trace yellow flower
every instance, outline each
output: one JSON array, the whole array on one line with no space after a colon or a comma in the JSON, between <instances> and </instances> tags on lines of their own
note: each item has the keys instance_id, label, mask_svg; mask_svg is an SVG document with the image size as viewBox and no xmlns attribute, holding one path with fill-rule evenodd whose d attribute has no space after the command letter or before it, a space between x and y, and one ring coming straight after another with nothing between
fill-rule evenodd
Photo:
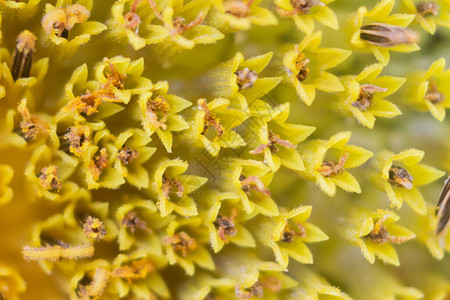
<instances>
[{"instance_id":1,"label":"yellow flower","mask_svg":"<svg viewBox=\"0 0 450 300\"><path fill-rule=\"evenodd\" d=\"M346 145L351 136L351 132L341 132L329 138L329 140L314 140L299 145L299 151L305 165L305 170L298 171L301 176L316 183L324 193L332 198L336 193L336 185L348 192L361 193L360 185L357 181L347 170L348 169L357 167L365 163L368 159L372 157L373 153L363 148L352 145Z\"/></svg>"},{"instance_id":2,"label":"yellow flower","mask_svg":"<svg viewBox=\"0 0 450 300\"><path fill-rule=\"evenodd\" d=\"M427 110L431 113L433 117L442 122L444 119L446 114L445 109L450 107L450 69L445 70L445 58L440 58L433 63L426 72L420 72L410 77L408 88L406 94L407 98L406 101L412 104L416 108L420 110Z\"/></svg>"},{"instance_id":3,"label":"yellow flower","mask_svg":"<svg viewBox=\"0 0 450 300\"><path fill-rule=\"evenodd\" d=\"M305 37L300 44L291 46L289 50L284 54L283 58L284 78L287 83L295 88L297 94L302 101L309 106L314 101L316 93L316 89L328 92L344 91L344 87L336 76L326 71L330 68L334 67L343 62L351 53L352 51L334 48L319 48L322 38L322 33L318 31Z\"/></svg>"},{"instance_id":4,"label":"yellow flower","mask_svg":"<svg viewBox=\"0 0 450 300\"><path fill-rule=\"evenodd\" d=\"M208 151L209 154L214 157L218 156L222 148L237 148L247 145L241 136L233 129L243 123L248 118L248 114L238 109L230 107L230 100L223 98L216 98L209 102L202 98L197 101L197 106L194 113L190 128L185 134L187 138L193 140L199 145Z\"/></svg>"},{"instance_id":5,"label":"yellow flower","mask_svg":"<svg viewBox=\"0 0 450 300\"><path fill-rule=\"evenodd\" d=\"M158 296L162 298L170 298L170 293L165 281L158 272L158 268L163 268L167 265L167 261L163 255L150 255L141 249L130 254L119 254L110 265L110 281L107 286L106 293L122 298L132 293L136 298L151 299Z\"/></svg>"},{"instance_id":6,"label":"yellow flower","mask_svg":"<svg viewBox=\"0 0 450 300\"><path fill-rule=\"evenodd\" d=\"M147 1L140 1L136 6L132 5L137 1L131 0L121 0L116 2L112 5L111 10L112 18L107 23L109 29L108 34L117 39L130 43L134 50L138 50L148 45L159 43L165 40L169 33L162 25L151 24L157 17ZM158 1L156 9L160 12L166 4L166 1ZM135 11L130 11L134 8Z\"/></svg>"},{"instance_id":7,"label":"yellow flower","mask_svg":"<svg viewBox=\"0 0 450 300\"><path fill-rule=\"evenodd\" d=\"M189 125L179 113L186 108L192 105L192 103L182 98L175 95L167 94L169 87L167 81L159 81L149 90L140 94L137 101L139 108L139 119L146 133L150 136L156 133L168 153L172 152L173 138L173 133L182 131L189 128Z\"/></svg>"},{"instance_id":8,"label":"yellow flower","mask_svg":"<svg viewBox=\"0 0 450 300\"><path fill-rule=\"evenodd\" d=\"M396 105L383 99L383 98L392 94L398 90L407 79L397 77L387 76L378 77L383 68L382 64L374 64L367 67L359 74L355 76L344 76L340 78L343 83L345 88L344 92L338 94L338 100L334 105L337 109L347 115L355 117L359 123L368 128L373 129L375 122L375 117L391 118L401 114L401 112Z\"/></svg>"},{"instance_id":9,"label":"yellow flower","mask_svg":"<svg viewBox=\"0 0 450 300\"><path fill-rule=\"evenodd\" d=\"M183 216L193 216L197 215L197 208L193 198L189 195L206 183L207 178L193 175L182 174L188 169L188 163L179 159L169 160L170 159L165 159L159 163L153 175L153 183L150 188L150 190L156 197L158 201L157 205L162 217L169 215L173 210Z\"/></svg>"},{"instance_id":10,"label":"yellow flower","mask_svg":"<svg viewBox=\"0 0 450 300\"><path fill-rule=\"evenodd\" d=\"M209 231L210 243L215 253L220 252L224 245L230 242L241 247L255 247L255 242L253 237L249 230L244 226L246 222L250 223L252 216L240 213L238 209L235 205L239 203L240 198L234 193L222 193L215 191L210 191L203 197L205 204L205 206L209 208L205 215L204 219Z\"/></svg>"},{"instance_id":11,"label":"yellow flower","mask_svg":"<svg viewBox=\"0 0 450 300\"><path fill-rule=\"evenodd\" d=\"M244 138L249 141L248 148L252 149L249 153L253 155L263 154L264 158L264 163L270 166L274 173L282 166L295 170L304 170L304 165L301 157L296 148L299 143L303 141L314 132L315 127L289 123L286 122L290 114L290 103L288 102L273 108L268 104L261 100L255 100L250 107L250 111L253 116L248 123L248 128L249 136Z\"/></svg>"},{"instance_id":12,"label":"yellow flower","mask_svg":"<svg viewBox=\"0 0 450 300\"><path fill-rule=\"evenodd\" d=\"M445 173L434 168L423 164L419 164L425 154L424 151L413 149L407 149L396 154L389 151L384 151L379 154L375 162L376 172L372 177L376 184L387 193L388 198L392 205L398 209L403 205L403 200L407 202L410 207L416 212L423 215L426 214L426 208L425 201L418 188L431 182L443 176Z\"/></svg>"},{"instance_id":13,"label":"yellow flower","mask_svg":"<svg viewBox=\"0 0 450 300\"><path fill-rule=\"evenodd\" d=\"M309 0L305 1L301 0L275 0L274 2L277 7L278 14L283 17L291 17L298 29L309 35L313 33L315 28L314 20L316 20L324 25L329 27L335 30L339 29L338 21L335 13L327 6L335 0Z\"/></svg>"},{"instance_id":14,"label":"yellow flower","mask_svg":"<svg viewBox=\"0 0 450 300\"><path fill-rule=\"evenodd\" d=\"M194 217L189 219L181 219L178 221L171 222L166 228L166 237L164 238L166 255L168 260L171 265L178 264L183 268L187 275L193 276L195 269L195 265L197 265L201 268L209 270L213 270L215 267L214 261L204 244L209 240L202 239L202 230L207 228L200 227L202 220L198 217Z\"/></svg>"},{"instance_id":15,"label":"yellow flower","mask_svg":"<svg viewBox=\"0 0 450 300\"><path fill-rule=\"evenodd\" d=\"M398 266L399 262L397 254L391 243L403 243L415 237L415 233L399 225L393 224L401 218L390 210L379 210L372 212L364 210L356 210L347 220L343 228L343 233L346 238L360 247L364 256L369 262L373 264L376 256L385 262L391 264Z\"/></svg>"},{"instance_id":16,"label":"yellow flower","mask_svg":"<svg viewBox=\"0 0 450 300\"><path fill-rule=\"evenodd\" d=\"M228 191L238 195L243 206L244 210L248 215L255 211L267 216L275 216L279 215L279 211L275 202L271 197L268 187L272 179L273 175L269 167L261 162L253 160L234 159L230 164L232 167L227 170L224 170L223 179Z\"/></svg>"},{"instance_id":17,"label":"yellow flower","mask_svg":"<svg viewBox=\"0 0 450 300\"><path fill-rule=\"evenodd\" d=\"M251 0L247 1L235 0L214 0L212 3L212 7L208 19L208 23L225 33L229 33L244 30L249 30L252 24L260 26L272 26L278 24L278 20L270 10L258 6L261 0Z\"/></svg>"},{"instance_id":18,"label":"yellow flower","mask_svg":"<svg viewBox=\"0 0 450 300\"><path fill-rule=\"evenodd\" d=\"M422 27L425 30L431 34L435 34L436 26L439 25L450 29L450 1L446 0L420 1L407 0L403 0L403 4L406 9L406 12L410 14L415 14L415 19Z\"/></svg>"},{"instance_id":19,"label":"yellow flower","mask_svg":"<svg viewBox=\"0 0 450 300\"><path fill-rule=\"evenodd\" d=\"M212 26L202 25L202 23L210 8L211 1L197 0L191 0L188 5L182 5L182 2L173 1L178 4L173 7L166 7L162 12L162 19L165 28L168 32L167 39L171 43L167 43L163 46L169 48L175 45L178 49L192 49L197 44L209 44L214 43L218 40L223 39L224 35L218 30ZM176 50L171 49L172 52Z\"/></svg>"},{"instance_id":20,"label":"yellow flower","mask_svg":"<svg viewBox=\"0 0 450 300\"><path fill-rule=\"evenodd\" d=\"M81 1L73 4L72 0L58 0L55 6L48 3L45 6L45 14L42 20L42 26L45 32L44 39L53 45L57 48L56 52L59 56L59 59L73 56L80 46L87 43L92 35L96 35L107 29L105 25L99 22L93 21L88 21L93 4L93 0ZM76 32L75 36L70 35L70 31Z\"/></svg>"},{"instance_id":21,"label":"yellow flower","mask_svg":"<svg viewBox=\"0 0 450 300\"><path fill-rule=\"evenodd\" d=\"M390 56L389 50L401 52L409 52L416 51L420 49L416 43L417 39L417 35L413 32L405 28L411 23L415 16L411 14L390 14L395 4L395 0L382 0L369 12L365 6L361 6L355 14L349 19L351 34L351 44L358 49L371 52L375 55L376 59L384 66L388 64ZM385 27L368 28L364 30L369 30L369 36L365 37L362 27L367 26L373 24ZM388 32L389 36L383 36Z\"/></svg>"},{"instance_id":22,"label":"yellow flower","mask_svg":"<svg viewBox=\"0 0 450 300\"><path fill-rule=\"evenodd\" d=\"M274 217L270 220L264 219L264 221L255 224L257 237L264 245L272 248L274 253L276 262L280 265L281 268L287 270L290 257L299 262L307 264L313 264L313 255L304 243L320 242L328 239L327 235L314 225L306 221L309 217L312 210L312 206L303 206L280 214L280 216Z\"/></svg>"}]
</instances>

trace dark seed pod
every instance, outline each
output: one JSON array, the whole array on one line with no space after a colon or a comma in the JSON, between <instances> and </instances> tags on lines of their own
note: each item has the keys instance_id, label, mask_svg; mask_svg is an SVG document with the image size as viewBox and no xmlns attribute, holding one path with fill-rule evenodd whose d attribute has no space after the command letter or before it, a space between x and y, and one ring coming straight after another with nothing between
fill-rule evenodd
<instances>
[{"instance_id":1,"label":"dark seed pod","mask_svg":"<svg viewBox=\"0 0 450 300\"><path fill-rule=\"evenodd\" d=\"M450 200L449 202L450 196L450 175L445 182L444 186L442 190L437 204L436 211L437 221L436 230L436 234L440 234L446 231L446 230L449 226L450 222Z\"/></svg>"},{"instance_id":2,"label":"dark seed pod","mask_svg":"<svg viewBox=\"0 0 450 300\"><path fill-rule=\"evenodd\" d=\"M32 63L32 57L35 50L35 43L37 39L35 35L31 32L27 30L23 30L18 36L15 49L11 73L14 80L15 81L20 78L25 78L30 76L30 74Z\"/></svg>"}]
</instances>

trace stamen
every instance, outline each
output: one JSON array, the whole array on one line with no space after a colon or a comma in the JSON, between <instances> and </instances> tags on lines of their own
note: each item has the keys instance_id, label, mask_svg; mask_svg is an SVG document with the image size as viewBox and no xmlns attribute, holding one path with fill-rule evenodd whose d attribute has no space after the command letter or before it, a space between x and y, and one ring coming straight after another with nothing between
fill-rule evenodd
<instances>
[{"instance_id":1,"label":"stamen","mask_svg":"<svg viewBox=\"0 0 450 300\"><path fill-rule=\"evenodd\" d=\"M235 294L238 298L245 299L250 299L254 296L261 298L264 296L263 288L262 284L258 281L256 281L251 287L242 289L239 285L236 285L235 290Z\"/></svg>"},{"instance_id":2,"label":"stamen","mask_svg":"<svg viewBox=\"0 0 450 300\"><path fill-rule=\"evenodd\" d=\"M147 119L151 126L165 130L167 127L166 122L169 115L170 106L167 100L160 96L158 96L154 99L149 99L147 103L147 108L146 113Z\"/></svg>"},{"instance_id":3,"label":"stamen","mask_svg":"<svg viewBox=\"0 0 450 300\"><path fill-rule=\"evenodd\" d=\"M237 233L237 229L235 227L234 221L237 217L238 211L236 208L232 208L231 212L231 216L229 217L218 215L216 219L213 224L218 228L218 235L221 239L223 241L228 244L228 240L226 238L226 236L234 237Z\"/></svg>"},{"instance_id":4,"label":"stamen","mask_svg":"<svg viewBox=\"0 0 450 300\"><path fill-rule=\"evenodd\" d=\"M220 121L216 116L214 113L211 113L207 105L207 103L205 99L202 98L197 100L197 104L199 105L200 109L204 111L205 114L204 119L204 126L203 130L201 134L203 135L206 134L211 126L215 129L217 134L217 138L220 138L223 134L225 129L224 128L220 123Z\"/></svg>"},{"instance_id":5,"label":"stamen","mask_svg":"<svg viewBox=\"0 0 450 300\"><path fill-rule=\"evenodd\" d=\"M139 153L137 150L133 150L131 149L127 146L121 148L117 155L118 158L122 164L123 165L125 166L132 162L135 159L139 157Z\"/></svg>"},{"instance_id":6,"label":"stamen","mask_svg":"<svg viewBox=\"0 0 450 300\"><path fill-rule=\"evenodd\" d=\"M181 252L183 257L185 257L189 251L195 250L197 247L197 243L194 238L190 237L186 232L182 231L182 232L174 234L175 235L171 236L165 238L165 242L172 245L172 246L175 251L179 251Z\"/></svg>"},{"instance_id":7,"label":"stamen","mask_svg":"<svg viewBox=\"0 0 450 300\"><path fill-rule=\"evenodd\" d=\"M185 20L183 17L179 16L175 17L173 21L173 27L170 32L172 36L178 35L183 33L188 30L196 26L197 26L203 22L205 16L203 12L201 12L196 18L195 20L191 22L187 25L184 24Z\"/></svg>"},{"instance_id":8,"label":"stamen","mask_svg":"<svg viewBox=\"0 0 450 300\"><path fill-rule=\"evenodd\" d=\"M277 145L281 145L287 148L296 148L297 146L286 140L281 139L279 136L269 131L269 141L267 144L263 144L259 146L254 150L249 151L250 154L257 154L261 153L265 150L263 149L269 148L271 154L275 154L279 149L275 146Z\"/></svg>"},{"instance_id":9,"label":"stamen","mask_svg":"<svg viewBox=\"0 0 450 300\"><path fill-rule=\"evenodd\" d=\"M356 101L352 102L352 105L362 111L365 111L371 107L373 103L373 99L375 92L383 92L387 91L387 88L383 88L375 86L371 84L365 84L360 86L360 93Z\"/></svg>"},{"instance_id":10,"label":"stamen","mask_svg":"<svg viewBox=\"0 0 450 300\"><path fill-rule=\"evenodd\" d=\"M145 231L148 233L152 233L152 231L147 225L147 223L139 218L136 211L131 211L126 214L121 223L130 230L133 235L136 229L139 229Z\"/></svg>"},{"instance_id":11,"label":"stamen","mask_svg":"<svg viewBox=\"0 0 450 300\"><path fill-rule=\"evenodd\" d=\"M249 89L253 87L254 83L258 78L258 74L254 71L246 67L243 70L234 72L237 76L237 84L239 88L239 90L244 90Z\"/></svg>"},{"instance_id":12,"label":"stamen","mask_svg":"<svg viewBox=\"0 0 450 300\"><path fill-rule=\"evenodd\" d=\"M88 216L83 226L83 230L86 237L92 239L94 239L98 241L103 238L106 234L106 231L103 225L103 223L99 219L94 217Z\"/></svg>"},{"instance_id":13,"label":"stamen","mask_svg":"<svg viewBox=\"0 0 450 300\"><path fill-rule=\"evenodd\" d=\"M45 121L41 118L36 115L30 113L27 107L27 99L23 99L18 107L18 112L22 115L22 120L19 125L22 131L25 141L36 140L39 136L44 135L48 135L48 130L50 129L50 125Z\"/></svg>"},{"instance_id":14,"label":"stamen","mask_svg":"<svg viewBox=\"0 0 450 300\"><path fill-rule=\"evenodd\" d=\"M245 177L245 176L241 174L240 179L241 185L241 189L248 195L250 195L251 190L254 190L264 194L270 197L270 190L265 187L264 184L259 177L255 176L251 176Z\"/></svg>"},{"instance_id":15,"label":"stamen","mask_svg":"<svg viewBox=\"0 0 450 300\"><path fill-rule=\"evenodd\" d=\"M92 177L94 181L98 181L103 171L107 168L109 163L108 160L107 150L106 148L102 148L99 155L95 156L95 158L91 160L89 167L89 171L91 172Z\"/></svg>"},{"instance_id":16,"label":"stamen","mask_svg":"<svg viewBox=\"0 0 450 300\"><path fill-rule=\"evenodd\" d=\"M389 177L388 181L393 185L400 188L405 188L409 190L413 188L413 183L412 185L413 178L406 169L396 166L392 166L389 171Z\"/></svg>"},{"instance_id":17,"label":"stamen","mask_svg":"<svg viewBox=\"0 0 450 300\"><path fill-rule=\"evenodd\" d=\"M437 87L435 82L431 81L429 84L428 89L424 97L425 100L429 101L433 104L437 104L443 102L445 99L445 95L439 92L438 93Z\"/></svg>"},{"instance_id":18,"label":"stamen","mask_svg":"<svg viewBox=\"0 0 450 300\"><path fill-rule=\"evenodd\" d=\"M239 0L230 0L225 2L224 1L225 12L231 14L236 17L239 18L244 18L249 16L251 10L250 8L254 0L249 0L248 2L244 2Z\"/></svg>"},{"instance_id":19,"label":"stamen","mask_svg":"<svg viewBox=\"0 0 450 300\"><path fill-rule=\"evenodd\" d=\"M121 278L125 279L129 282L139 279L146 278L150 272L154 271L154 267L152 263L149 259L144 258L142 259L132 261L130 265L121 266L115 269L111 272L111 277L116 278Z\"/></svg>"},{"instance_id":20,"label":"stamen","mask_svg":"<svg viewBox=\"0 0 450 300\"><path fill-rule=\"evenodd\" d=\"M348 158L349 154L350 153L346 152L339 158L339 160L337 163L336 161L324 160L320 168L317 170L322 176L327 177L332 177L337 175L345 171L344 166L345 162Z\"/></svg>"},{"instance_id":21,"label":"stamen","mask_svg":"<svg viewBox=\"0 0 450 300\"><path fill-rule=\"evenodd\" d=\"M182 197L184 192L184 187L179 180L178 180L174 178L167 178L163 176L162 182L163 181L162 189L163 195L164 195L166 199L170 199L170 192L177 190L177 195L178 197Z\"/></svg>"},{"instance_id":22,"label":"stamen","mask_svg":"<svg viewBox=\"0 0 450 300\"><path fill-rule=\"evenodd\" d=\"M439 14L439 7L435 2L431 1L423 1L416 4L417 13L425 17L433 15L436 16Z\"/></svg>"},{"instance_id":23,"label":"stamen","mask_svg":"<svg viewBox=\"0 0 450 300\"><path fill-rule=\"evenodd\" d=\"M39 173L38 176L40 183L43 188L48 190L51 192L59 192L62 186L61 181L61 180L58 176L58 170L56 166L52 165L50 165L50 166L42 168Z\"/></svg>"},{"instance_id":24,"label":"stamen","mask_svg":"<svg viewBox=\"0 0 450 300\"><path fill-rule=\"evenodd\" d=\"M69 143L69 151L79 157L82 157L90 143L90 139L91 131L89 127L84 125L77 125L70 127L64 137Z\"/></svg>"},{"instance_id":25,"label":"stamen","mask_svg":"<svg viewBox=\"0 0 450 300\"><path fill-rule=\"evenodd\" d=\"M301 83L309 77L310 68L307 65L309 64L310 60L305 58L307 57L304 55L306 54L300 53L296 61L296 67L298 71L296 77Z\"/></svg>"}]
</instances>

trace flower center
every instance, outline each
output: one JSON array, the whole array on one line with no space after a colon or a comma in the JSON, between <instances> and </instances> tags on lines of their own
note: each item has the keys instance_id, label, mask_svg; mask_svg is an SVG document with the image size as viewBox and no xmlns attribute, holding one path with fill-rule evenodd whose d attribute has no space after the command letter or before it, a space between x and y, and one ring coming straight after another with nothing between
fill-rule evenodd
<instances>
[{"instance_id":1,"label":"flower center","mask_svg":"<svg viewBox=\"0 0 450 300\"><path fill-rule=\"evenodd\" d=\"M249 176L247 177L242 174L240 176L241 188L246 194L250 196L252 190L265 194L265 195L270 197L270 190L264 186L264 184L259 177L255 176Z\"/></svg>"},{"instance_id":2,"label":"flower center","mask_svg":"<svg viewBox=\"0 0 450 300\"><path fill-rule=\"evenodd\" d=\"M177 233L172 236L168 237L166 237L165 241L172 246L175 251L178 251L182 253L183 257L185 257L189 251L195 250L197 247L197 243L195 239L189 236L186 232L182 231L182 232Z\"/></svg>"},{"instance_id":3,"label":"flower center","mask_svg":"<svg viewBox=\"0 0 450 300\"><path fill-rule=\"evenodd\" d=\"M304 237L306 233L306 229L299 223L295 222L294 223L292 227L288 222L284 228L282 234L281 232L280 240L287 243L291 243L294 241L294 237L296 236L300 237Z\"/></svg>"},{"instance_id":4,"label":"flower center","mask_svg":"<svg viewBox=\"0 0 450 300\"><path fill-rule=\"evenodd\" d=\"M236 285L235 290L235 294L238 298L245 299L249 299L255 296L261 299L264 295L263 288L262 284L258 281L256 281L251 287L242 289L239 285Z\"/></svg>"},{"instance_id":5,"label":"flower center","mask_svg":"<svg viewBox=\"0 0 450 300\"><path fill-rule=\"evenodd\" d=\"M89 170L91 173L92 177L94 181L98 181L100 176L104 170L108 167L109 162L108 161L107 149L106 148L102 148L99 155L95 156L91 161L89 166Z\"/></svg>"},{"instance_id":6,"label":"flower center","mask_svg":"<svg viewBox=\"0 0 450 300\"><path fill-rule=\"evenodd\" d=\"M216 130L217 136L219 138L223 135L225 128L220 124L220 120L216 117L216 115L210 111L207 105L207 103L205 99L201 98L202 99L198 99L197 104L199 105L200 109L204 111L205 114L204 119L204 127L202 132L200 134L205 135L208 131L211 126Z\"/></svg>"},{"instance_id":7,"label":"flower center","mask_svg":"<svg viewBox=\"0 0 450 300\"><path fill-rule=\"evenodd\" d=\"M179 16L175 17L173 20L173 28L171 31L171 35L173 36L181 34L190 29L199 25L203 22L204 18L204 14L205 13L201 12L194 21L193 21L186 25L185 23L185 19L183 17Z\"/></svg>"},{"instance_id":8,"label":"flower center","mask_svg":"<svg viewBox=\"0 0 450 300\"><path fill-rule=\"evenodd\" d=\"M126 279L130 282L133 280L147 278L147 274L153 271L154 269L153 265L149 259L144 258L132 261L130 265L122 266L115 269L111 272L111 277L116 278L121 278Z\"/></svg>"},{"instance_id":9,"label":"flower center","mask_svg":"<svg viewBox=\"0 0 450 300\"><path fill-rule=\"evenodd\" d=\"M254 1L255 0L250 0L246 3L242 1L236 0L232 0L224 2L225 12L239 18L244 18L249 16L251 10L250 9L251 6Z\"/></svg>"},{"instance_id":10,"label":"flower center","mask_svg":"<svg viewBox=\"0 0 450 300\"><path fill-rule=\"evenodd\" d=\"M19 125L22 131L25 141L35 140L41 135L46 135L50 127L48 123L44 120L36 115L30 113L27 107L27 100L25 99L21 101L18 107L18 112L22 115L22 120Z\"/></svg>"},{"instance_id":11,"label":"flower center","mask_svg":"<svg viewBox=\"0 0 450 300\"><path fill-rule=\"evenodd\" d=\"M52 192L59 192L62 186L61 181L61 180L58 176L58 170L56 166L52 165L50 165L50 166L42 168L39 173L38 176L41 186L46 189Z\"/></svg>"},{"instance_id":12,"label":"flower center","mask_svg":"<svg viewBox=\"0 0 450 300\"><path fill-rule=\"evenodd\" d=\"M435 15L435 16L439 14L438 9L439 11L439 7L435 2L431 1L423 1L416 4L417 13L425 17L426 16Z\"/></svg>"},{"instance_id":13,"label":"flower center","mask_svg":"<svg viewBox=\"0 0 450 300\"><path fill-rule=\"evenodd\" d=\"M82 156L83 155L85 151L87 146L89 145L89 141L90 131L89 127L80 125L76 125L71 127L70 127L64 137L68 142L69 144L69 148L70 152L78 156Z\"/></svg>"},{"instance_id":14,"label":"flower center","mask_svg":"<svg viewBox=\"0 0 450 300\"><path fill-rule=\"evenodd\" d=\"M356 101L352 102L352 105L362 111L365 111L371 107L373 103L373 99L375 92L383 92L388 90L385 88L378 87L370 84L363 84L365 85L361 85L360 93Z\"/></svg>"},{"instance_id":15,"label":"flower center","mask_svg":"<svg viewBox=\"0 0 450 300\"><path fill-rule=\"evenodd\" d=\"M427 91L424 97L425 100L429 101L433 104L437 104L440 103L445 100L445 95L437 91L437 88L435 82L429 82L429 86Z\"/></svg>"},{"instance_id":16,"label":"flower center","mask_svg":"<svg viewBox=\"0 0 450 300\"><path fill-rule=\"evenodd\" d=\"M43 16L42 25L44 29L47 34L54 34L58 37L68 39L69 31L73 28L75 24L83 23L90 17L90 12L83 6L79 4L74 4L68 6L64 8L56 8Z\"/></svg>"},{"instance_id":17,"label":"flower center","mask_svg":"<svg viewBox=\"0 0 450 300\"><path fill-rule=\"evenodd\" d=\"M239 88L239 90L244 90L249 89L253 87L254 83L258 78L258 74L254 71L249 69L250 68L244 68L243 70L237 71L233 74L237 74L237 84Z\"/></svg>"},{"instance_id":18,"label":"flower center","mask_svg":"<svg viewBox=\"0 0 450 300\"><path fill-rule=\"evenodd\" d=\"M140 219L136 211L132 210L126 214L121 223L126 227L134 234L135 230L138 229L151 233L151 229L147 226L146 222Z\"/></svg>"},{"instance_id":19,"label":"flower center","mask_svg":"<svg viewBox=\"0 0 450 300\"><path fill-rule=\"evenodd\" d=\"M137 150L133 150L131 149L127 146L123 147L122 147L117 155L118 159L121 161L122 165L127 165L133 161L135 159L139 157L139 153Z\"/></svg>"},{"instance_id":20,"label":"flower center","mask_svg":"<svg viewBox=\"0 0 450 300\"><path fill-rule=\"evenodd\" d=\"M86 236L86 237L94 239L98 241L103 238L106 234L106 231L104 227L102 222L97 218L89 216L88 216L83 226L83 230Z\"/></svg>"},{"instance_id":21,"label":"flower center","mask_svg":"<svg viewBox=\"0 0 450 300\"><path fill-rule=\"evenodd\" d=\"M169 113L170 105L166 99L158 95L155 99L150 99L147 103L147 118L151 126L158 128L162 128L164 131L167 127L166 123Z\"/></svg>"},{"instance_id":22,"label":"flower center","mask_svg":"<svg viewBox=\"0 0 450 300\"><path fill-rule=\"evenodd\" d=\"M230 217L218 215L216 219L213 223L218 230L218 234L221 239L226 243L228 242L226 238L226 236L234 237L237 233L237 229L235 227L234 221L237 216L238 211L236 210L238 209L233 208L231 212L231 216Z\"/></svg>"},{"instance_id":23,"label":"flower center","mask_svg":"<svg viewBox=\"0 0 450 300\"><path fill-rule=\"evenodd\" d=\"M413 188L413 183L412 185L413 178L407 170L401 167L396 166L392 166L389 171L389 177L388 181L393 185L400 188L405 188L409 190Z\"/></svg>"},{"instance_id":24,"label":"flower center","mask_svg":"<svg viewBox=\"0 0 450 300\"><path fill-rule=\"evenodd\" d=\"M344 166L345 163L348 158L349 154L350 153L346 152L345 153L341 155L338 162L329 160L324 160L320 168L317 170L322 176L327 177L332 177L337 175L345 171Z\"/></svg>"},{"instance_id":25,"label":"flower center","mask_svg":"<svg viewBox=\"0 0 450 300\"><path fill-rule=\"evenodd\" d=\"M263 144L257 147L255 150L252 150L248 153L253 154L257 154L262 153L263 150L267 148L270 150L271 154L274 154L280 150L275 146L277 145L281 145L287 148L296 148L296 145L292 144L292 143L286 140L281 139L279 136L269 131L269 141L267 144Z\"/></svg>"},{"instance_id":26,"label":"flower center","mask_svg":"<svg viewBox=\"0 0 450 300\"><path fill-rule=\"evenodd\" d=\"M300 53L296 60L296 67L298 71L296 77L301 83L309 77L310 68L307 65L309 64L310 60L305 58L307 57L304 55L306 54Z\"/></svg>"},{"instance_id":27,"label":"flower center","mask_svg":"<svg viewBox=\"0 0 450 300\"><path fill-rule=\"evenodd\" d=\"M372 231L367 235L364 237L366 238L377 244L383 244L387 242L397 243L399 244L405 242L413 237L406 237L392 236L387 230L386 226L382 225L386 218L380 218L374 225L374 227Z\"/></svg>"},{"instance_id":28,"label":"flower center","mask_svg":"<svg viewBox=\"0 0 450 300\"><path fill-rule=\"evenodd\" d=\"M167 200L168 199L170 198L170 192L177 191L177 195L178 197L182 197L184 192L184 187L179 180L178 180L174 178L167 178L163 175L162 182L163 182L162 189L163 194Z\"/></svg>"},{"instance_id":29,"label":"flower center","mask_svg":"<svg viewBox=\"0 0 450 300\"><path fill-rule=\"evenodd\" d=\"M123 25L127 28L134 31L136 35L137 34L139 27L139 26L142 22L139 16L136 14L137 6L141 0L134 0L131 7L130 6L130 11L124 15L125 24ZM156 3L152 0L147 0L151 8L154 12L156 17L162 21L162 17L159 11L158 11Z\"/></svg>"},{"instance_id":30,"label":"flower center","mask_svg":"<svg viewBox=\"0 0 450 300\"><path fill-rule=\"evenodd\" d=\"M298 14L304 14L308 13L313 6L324 6L324 5L321 1L317 0L290 0L291 5L293 9L289 11L287 11L279 7L277 7L277 11L279 15L283 17L287 17L292 16Z\"/></svg>"}]
</instances>

